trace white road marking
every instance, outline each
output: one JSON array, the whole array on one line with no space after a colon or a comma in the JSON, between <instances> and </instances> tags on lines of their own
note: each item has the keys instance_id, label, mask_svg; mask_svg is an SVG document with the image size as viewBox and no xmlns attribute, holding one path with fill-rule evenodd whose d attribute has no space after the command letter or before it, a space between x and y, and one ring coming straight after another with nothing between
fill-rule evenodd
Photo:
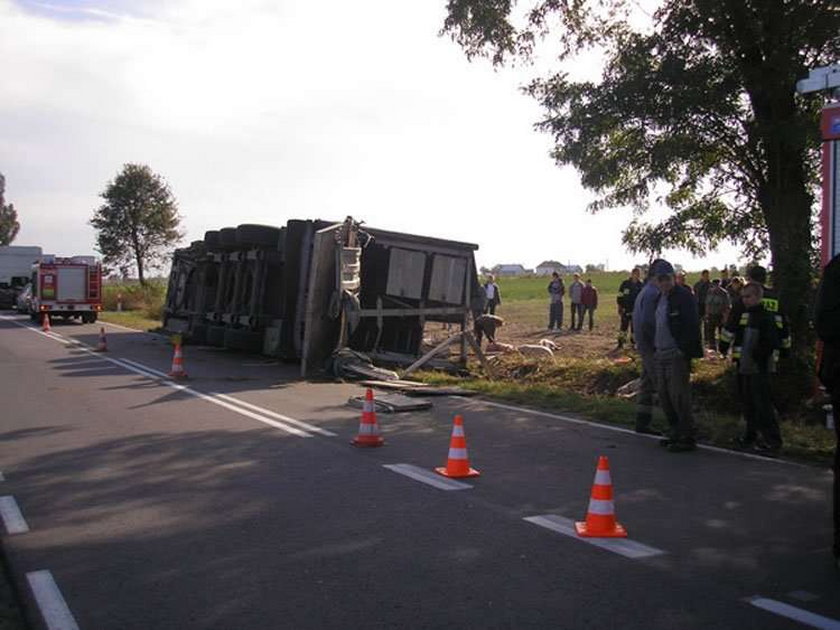
<instances>
[{"instance_id":1,"label":"white road marking","mask_svg":"<svg viewBox=\"0 0 840 630\"><path fill-rule=\"evenodd\" d=\"M810 612L779 601L758 596L753 596L745 601L756 607L775 614L798 622L804 625L823 630L840 630L840 621Z\"/></svg>"},{"instance_id":2,"label":"white road marking","mask_svg":"<svg viewBox=\"0 0 840 630\"><path fill-rule=\"evenodd\" d=\"M79 630L79 627L60 591L50 571L46 570L27 573L26 576L48 630Z\"/></svg>"},{"instance_id":3,"label":"white road marking","mask_svg":"<svg viewBox=\"0 0 840 630\"><path fill-rule=\"evenodd\" d=\"M409 464L394 464L392 465L383 465L383 467L390 470L439 489L448 491L469 489L474 486L441 476L431 471Z\"/></svg>"},{"instance_id":4,"label":"white road marking","mask_svg":"<svg viewBox=\"0 0 840 630\"><path fill-rule=\"evenodd\" d=\"M307 423L278 413L219 392L208 392L208 395L218 398L282 421L296 426L307 431L333 437L338 434ZM147 372L157 375L163 378L168 378L168 375L160 371L130 359L124 358L120 358L120 360Z\"/></svg>"},{"instance_id":5,"label":"white road marking","mask_svg":"<svg viewBox=\"0 0 840 630\"><path fill-rule=\"evenodd\" d=\"M631 559L646 558L665 554L666 552L626 538L591 538L578 536L574 521L554 514L547 514L523 518L524 520L570 537L613 552Z\"/></svg>"},{"instance_id":6,"label":"white road marking","mask_svg":"<svg viewBox=\"0 0 840 630\"><path fill-rule=\"evenodd\" d=\"M0 472L0 482L6 481L5 480L5 478L2 472Z\"/></svg>"},{"instance_id":7,"label":"white road marking","mask_svg":"<svg viewBox=\"0 0 840 630\"><path fill-rule=\"evenodd\" d=\"M661 436L654 436L636 433L633 429L590 421L563 415L494 402L483 399L471 399L476 403L484 404L488 406L544 417L561 420L568 423L584 425L620 433L631 434L643 438L660 440ZM782 459L769 458L758 455L702 444L698 444L698 449L706 450L724 454L731 455L764 462L803 468L807 465ZM456 396L449 397L463 402L463 398Z\"/></svg>"},{"instance_id":8,"label":"white road marking","mask_svg":"<svg viewBox=\"0 0 840 630\"><path fill-rule=\"evenodd\" d=\"M15 499L13 496L8 495L0 497L0 518L2 518L7 533L11 535L26 533L30 531L28 525L25 520Z\"/></svg>"},{"instance_id":9,"label":"white road marking","mask_svg":"<svg viewBox=\"0 0 840 630\"><path fill-rule=\"evenodd\" d=\"M334 436L335 434L290 418L284 423L233 405L210 394L206 394L169 380L166 374L134 362L128 359L116 359L99 354L82 344L79 349L94 358L112 363L138 375L158 381L162 384L173 389L222 407L244 416L302 438L310 438L314 436L292 425L292 421L297 425L311 426L311 431ZM19 322L12 318L0 315L0 318L5 319L23 328L42 335L49 336L32 326ZM58 341L65 341L59 337ZM236 404L242 404L240 400ZM273 416L275 412L270 412Z\"/></svg>"},{"instance_id":10,"label":"white road marking","mask_svg":"<svg viewBox=\"0 0 840 630\"><path fill-rule=\"evenodd\" d=\"M160 379L158 375L117 359L101 357L105 360L121 366L126 370L157 381L161 384L170 388L222 407L244 416L281 430L298 437L309 438L314 436L295 427L276 421L241 408L180 384L164 379Z\"/></svg>"}]
</instances>

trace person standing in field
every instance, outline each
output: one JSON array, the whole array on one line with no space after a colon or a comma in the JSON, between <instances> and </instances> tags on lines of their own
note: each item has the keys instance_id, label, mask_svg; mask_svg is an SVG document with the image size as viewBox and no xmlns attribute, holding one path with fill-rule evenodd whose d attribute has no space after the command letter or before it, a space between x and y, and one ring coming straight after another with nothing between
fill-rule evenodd
<instances>
[{"instance_id":1,"label":"person standing in field","mask_svg":"<svg viewBox=\"0 0 840 630\"><path fill-rule=\"evenodd\" d=\"M731 304L731 300L728 292L720 286L720 279L715 278L712 282L706 294L706 299L704 319L704 334L706 347L714 351L718 351L718 340L724 324L727 320Z\"/></svg>"},{"instance_id":2,"label":"person standing in field","mask_svg":"<svg viewBox=\"0 0 840 630\"><path fill-rule=\"evenodd\" d=\"M583 313L588 314L588 330L592 331L594 323L594 314L598 304L598 293L597 288L594 287L591 279L587 279L582 292L582 297ZM581 322L583 318L583 314L581 316Z\"/></svg>"},{"instance_id":3,"label":"person standing in field","mask_svg":"<svg viewBox=\"0 0 840 630\"><path fill-rule=\"evenodd\" d=\"M485 291L486 300L485 313L491 314L495 314L496 307L501 304L501 296L498 284L496 283L493 275L489 274L485 283L483 286Z\"/></svg>"},{"instance_id":4,"label":"person standing in field","mask_svg":"<svg viewBox=\"0 0 840 630\"><path fill-rule=\"evenodd\" d=\"M641 270L637 267L632 270L630 277L623 281L619 287L619 292L617 298L618 313L620 318L620 329L617 341L617 347L622 348L625 344L627 340L628 328L630 332L631 345L634 345L633 315L635 302L637 297L642 290L643 285L640 279Z\"/></svg>"},{"instance_id":5,"label":"person standing in field","mask_svg":"<svg viewBox=\"0 0 840 630\"><path fill-rule=\"evenodd\" d=\"M548 330L551 331L555 329L560 330L563 324L563 298L565 294L565 286L559 272L552 272L552 279L548 285L547 289L550 297Z\"/></svg>"},{"instance_id":6,"label":"person standing in field","mask_svg":"<svg viewBox=\"0 0 840 630\"><path fill-rule=\"evenodd\" d=\"M694 284L693 289L698 305L698 313L701 324L701 327L705 319L706 297L711 286L710 277L710 273L708 269L701 270L701 277L699 281Z\"/></svg>"},{"instance_id":7,"label":"person standing in field","mask_svg":"<svg viewBox=\"0 0 840 630\"><path fill-rule=\"evenodd\" d=\"M571 319L570 330L580 330L582 326L583 311L582 294L584 285L580 280L580 274L574 272L573 277L574 279L569 288L570 301L571 305Z\"/></svg>"}]
</instances>

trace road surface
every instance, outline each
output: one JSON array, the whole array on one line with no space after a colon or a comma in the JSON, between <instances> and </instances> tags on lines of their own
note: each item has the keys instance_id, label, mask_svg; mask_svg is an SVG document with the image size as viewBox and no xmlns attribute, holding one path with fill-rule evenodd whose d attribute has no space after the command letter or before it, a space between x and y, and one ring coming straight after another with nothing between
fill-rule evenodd
<instances>
[{"instance_id":1,"label":"road surface","mask_svg":"<svg viewBox=\"0 0 840 630\"><path fill-rule=\"evenodd\" d=\"M215 349L186 346L184 361L190 380L182 385L166 380L173 354L166 338L105 325L109 352L95 354L100 325L56 324L48 335L20 316L0 315L0 473L0 511L5 529L2 545L34 628L99 630L166 629L538 628L715 629L840 628L840 580L830 561L830 470L709 449L683 454L668 453L651 438L569 417L466 398L434 398L431 411L377 415L386 443L382 448L358 449L349 444L359 429L360 411L345 404L364 390L354 384L298 381L297 367ZM586 515L597 459L608 455L618 519L630 531L627 542L591 543L568 530ZM446 462L454 414L464 416L470 463L483 474L449 487L432 470Z\"/></svg>"}]
</instances>

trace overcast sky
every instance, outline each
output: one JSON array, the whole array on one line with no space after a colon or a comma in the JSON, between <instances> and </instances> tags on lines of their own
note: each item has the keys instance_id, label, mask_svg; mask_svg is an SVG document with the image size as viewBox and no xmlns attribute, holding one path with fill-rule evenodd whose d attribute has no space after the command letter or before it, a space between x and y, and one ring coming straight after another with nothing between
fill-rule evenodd
<instances>
[{"instance_id":1,"label":"overcast sky","mask_svg":"<svg viewBox=\"0 0 840 630\"><path fill-rule=\"evenodd\" d=\"M520 263L532 268L547 258L576 263L608 263L609 268L627 268L635 259L620 247L620 230L631 218L628 211L610 211L594 216L584 210L591 196L581 188L573 168L557 168L548 155L551 138L532 130L541 113L535 103L516 89L530 78L526 69L494 72L486 61L468 62L458 45L438 35L444 16L444 0L413 2L324 0L0 0L0 171L6 175L6 200L15 204L22 226L16 245L37 245L59 255L88 254L94 251L94 233L88 222L106 185L127 162L145 163L165 178L177 198L188 241L202 238L205 230L246 223L281 224L291 218L342 219L349 214L375 227L477 243L479 264ZM735 261L729 249L709 260L713 264ZM705 263L671 255L690 269Z\"/></svg>"}]
</instances>

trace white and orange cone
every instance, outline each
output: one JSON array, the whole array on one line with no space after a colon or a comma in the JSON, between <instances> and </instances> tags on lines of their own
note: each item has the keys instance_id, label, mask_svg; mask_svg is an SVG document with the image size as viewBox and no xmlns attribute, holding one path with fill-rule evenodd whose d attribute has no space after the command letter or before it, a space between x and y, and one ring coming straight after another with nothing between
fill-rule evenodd
<instances>
[{"instance_id":1,"label":"white and orange cone","mask_svg":"<svg viewBox=\"0 0 840 630\"><path fill-rule=\"evenodd\" d=\"M367 388L363 405L363 409L360 422L358 435L350 443L359 447L378 447L384 445L384 440L380 434L375 411L375 403L372 389Z\"/></svg>"},{"instance_id":2,"label":"white and orange cone","mask_svg":"<svg viewBox=\"0 0 840 630\"><path fill-rule=\"evenodd\" d=\"M107 352L107 342L104 327L100 327L100 332L98 344L95 350L97 352Z\"/></svg>"},{"instance_id":3,"label":"white and orange cone","mask_svg":"<svg viewBox=\"0 0 840 630\"><path fill-rule=\"evenodd\" d=\"M173 360L170 372L168 374L169 377L175 380L181 380L189 378L183 366L183 356L180 343L176 343L175 346Z\"/></svg>"},{"instance_id":4,"label":"white and orange cone","mask_svg":"<svg viewBox=\"0 0 840 630\"><path fill-rule=\"evenodd\" d=\"M46 333L51 332L50 318L49 313L44 313L42 319L42 331Z\"/></svg>"},{"instance_id":5,"label":"white and orange cone","mask_svg":"<svg viewBox=\"0 0 840 630\"><path fill-rule=\"evenodd\" d=\"M578 535L584 537L605 537L609 538L628 537L625 528L616 521L613 498L613 491L608 458L600 455L591 492L591 496L585 522L576 522L575 524Z\"/></svg>"},{"instance_id":6,"label":"white and orange cone","mask_svg":"<svg viewBox=\"0 0 840 630\"><path fill-rule=\"evenodd\" d=\"M464 430L463 419L462 415L456 415L454 419L447 462L447 466L435 468L435 471L440 474L452 478L457 478L473 477L481 475L479 471L470 467Z\"/></svg>"}]
</instances>

